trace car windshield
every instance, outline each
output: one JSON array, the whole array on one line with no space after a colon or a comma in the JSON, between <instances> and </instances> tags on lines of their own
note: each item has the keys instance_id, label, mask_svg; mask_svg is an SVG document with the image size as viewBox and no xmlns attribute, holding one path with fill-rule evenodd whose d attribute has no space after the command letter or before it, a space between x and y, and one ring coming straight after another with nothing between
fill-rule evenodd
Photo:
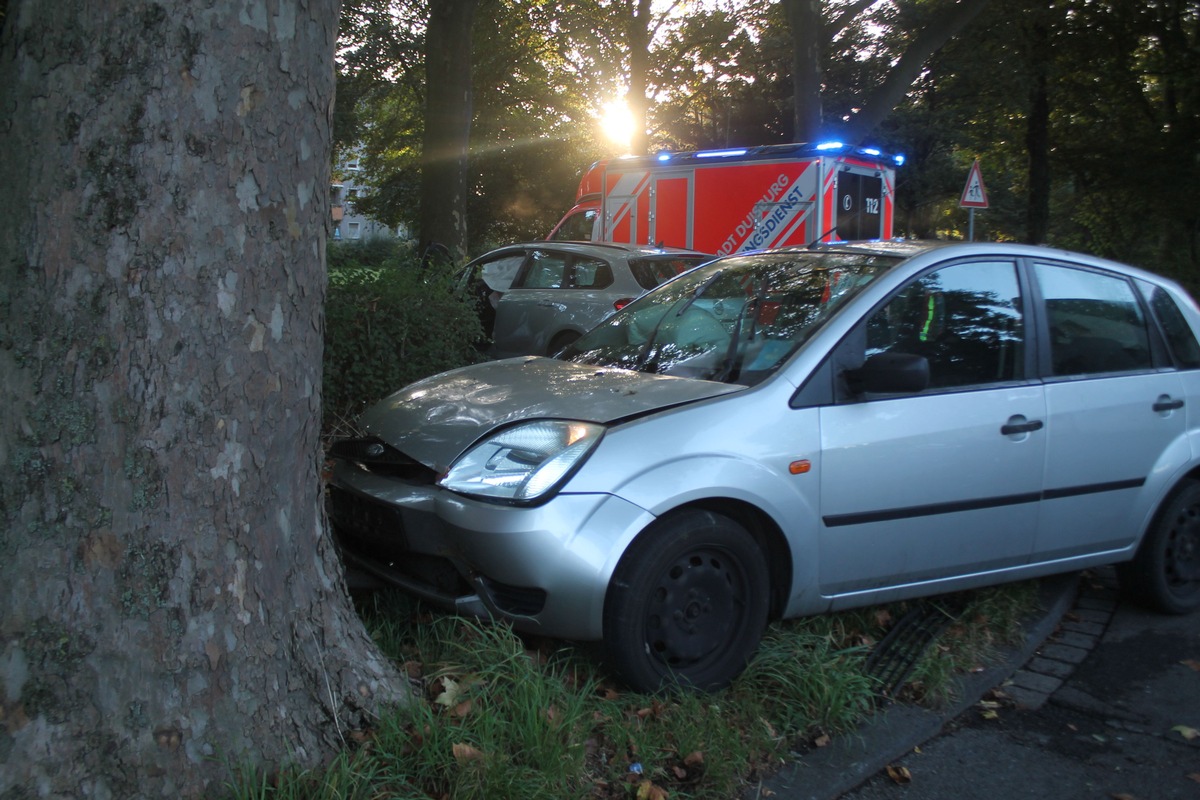
<instances>
[{"instance_id":1,"label":"car windshield","mask_svg":"<svg viewBox=\"0 0 1200 800\"><path fill-rule=\"evenodd\" d=\"M577 363L748 385L758 383L774 372L848 300L879 275L901 261L899 257L826 251L775 253L726 258L687 273L636 300L568 347L559 357Z\"/></svg>"}]
</instances>

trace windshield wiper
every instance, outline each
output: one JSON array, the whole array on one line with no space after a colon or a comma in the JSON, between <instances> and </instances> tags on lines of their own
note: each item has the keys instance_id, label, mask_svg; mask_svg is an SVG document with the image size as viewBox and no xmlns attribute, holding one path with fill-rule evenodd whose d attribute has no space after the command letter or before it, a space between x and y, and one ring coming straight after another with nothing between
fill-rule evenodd
<instances>
[{"instance_id":1,"label":"windshield wiper","mask_svg":"<svg viewBox=\"0 0 1200 800\"><path fill-rule=\"evenodd\" d=\"M722 274L722 270L718 270L695 289L693 294L684 301L683 298L676 300L657 322L648 337L646 343L641 350L634 367L634 371L642 371L657 340L658 335L661 328L675 306L683 301L683 305L675 312L674 317L680 317L695 301L701 297Z\"/></svg>"},{"instance_id":2,"label":"windshield wiper","mask_svg":"<svg viewBox=\"0 0 1200 800\"><path fill-rule=\"evenodd\" d=\"M748 310L753 307L754 313L747 341L753 342L756 331L760 308L765 300L766 292L765 279L759 283L758 290L754 296L748 299L739 312L730 335L730 340L721 369L714 376L712 380L720 382L727 382L735 379L740 371L738 354L743 324Z\"/></svg>"}]
</instances>

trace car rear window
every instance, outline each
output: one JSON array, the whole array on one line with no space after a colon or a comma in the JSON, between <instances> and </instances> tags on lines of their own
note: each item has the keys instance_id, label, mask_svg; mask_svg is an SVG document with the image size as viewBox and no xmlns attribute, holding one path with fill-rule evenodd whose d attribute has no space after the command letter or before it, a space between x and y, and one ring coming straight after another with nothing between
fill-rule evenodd
<instances>
[{"instance_id":1,"label":"car rear window","mask_svg":"<svg viewBox=\"0 0 1200 800\"><path fill-rule=\"evenodd\" d=\"M710 257L702 256L665 256L661 257L649 257L630 260L629 265L634 278L642 288L648 290L653 289L670 279L706 261Z\"/></svg>"},{"instance_id":2,"label":"car rear window","mask_svg":"<svg viewBox=\"0 0 1200 800\"><path fill-rule=\"evenodd\" d=\"M1185 318L1173 299L1160 287L1148 288L1142 285L1143 293L1147 295L1154 313L1160 323L1177 366L1186 369L1194 369L1200 366L1200 346Z\"/></svg>"}]
</instances>

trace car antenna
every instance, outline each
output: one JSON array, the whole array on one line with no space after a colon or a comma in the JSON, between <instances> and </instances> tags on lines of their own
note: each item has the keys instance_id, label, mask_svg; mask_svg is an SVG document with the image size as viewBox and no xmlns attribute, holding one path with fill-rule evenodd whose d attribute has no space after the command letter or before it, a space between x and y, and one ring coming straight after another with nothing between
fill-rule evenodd
<instances>
[{"instance_id":1,"label":"car antenna","mask_svg":"<svg viewBox=\"0 0 1200 800\"><path fill-rule=\"evenodd\" d=\"M818 244L826 237L836 232L839 225L835 225L813 240L805 247L810 250L815 250Z\"/></svg>"}]
</instances>

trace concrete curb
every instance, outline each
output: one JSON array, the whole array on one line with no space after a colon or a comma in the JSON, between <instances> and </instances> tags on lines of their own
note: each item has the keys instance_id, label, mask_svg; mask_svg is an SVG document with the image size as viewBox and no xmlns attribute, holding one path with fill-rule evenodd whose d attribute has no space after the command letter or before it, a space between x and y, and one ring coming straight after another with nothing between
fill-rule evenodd
<instances>
[{"instance_id":1,"label":"concrete curb","mask_svg":"<svg viewBox=\"0 0 1200 800\"><path fill-rule=\"evenodd\" d=\"M1006 653L1001 663L961 679L954 704L935 710L899 705L888 707L870 717L857 731L837 737L829 746L805 753L778 772L743 794L743 799L770 797L780 800L832 800L855 788L891 763L938 734L944 725L972 706L991 689L1000 685L1025 664L1052 633L1065 613L1071 608L1076 595L1079 575L1072 573L1043 579L1041 587L1041 614L1028 622L1024 641Z\"/></svg>"}]
</instances>

